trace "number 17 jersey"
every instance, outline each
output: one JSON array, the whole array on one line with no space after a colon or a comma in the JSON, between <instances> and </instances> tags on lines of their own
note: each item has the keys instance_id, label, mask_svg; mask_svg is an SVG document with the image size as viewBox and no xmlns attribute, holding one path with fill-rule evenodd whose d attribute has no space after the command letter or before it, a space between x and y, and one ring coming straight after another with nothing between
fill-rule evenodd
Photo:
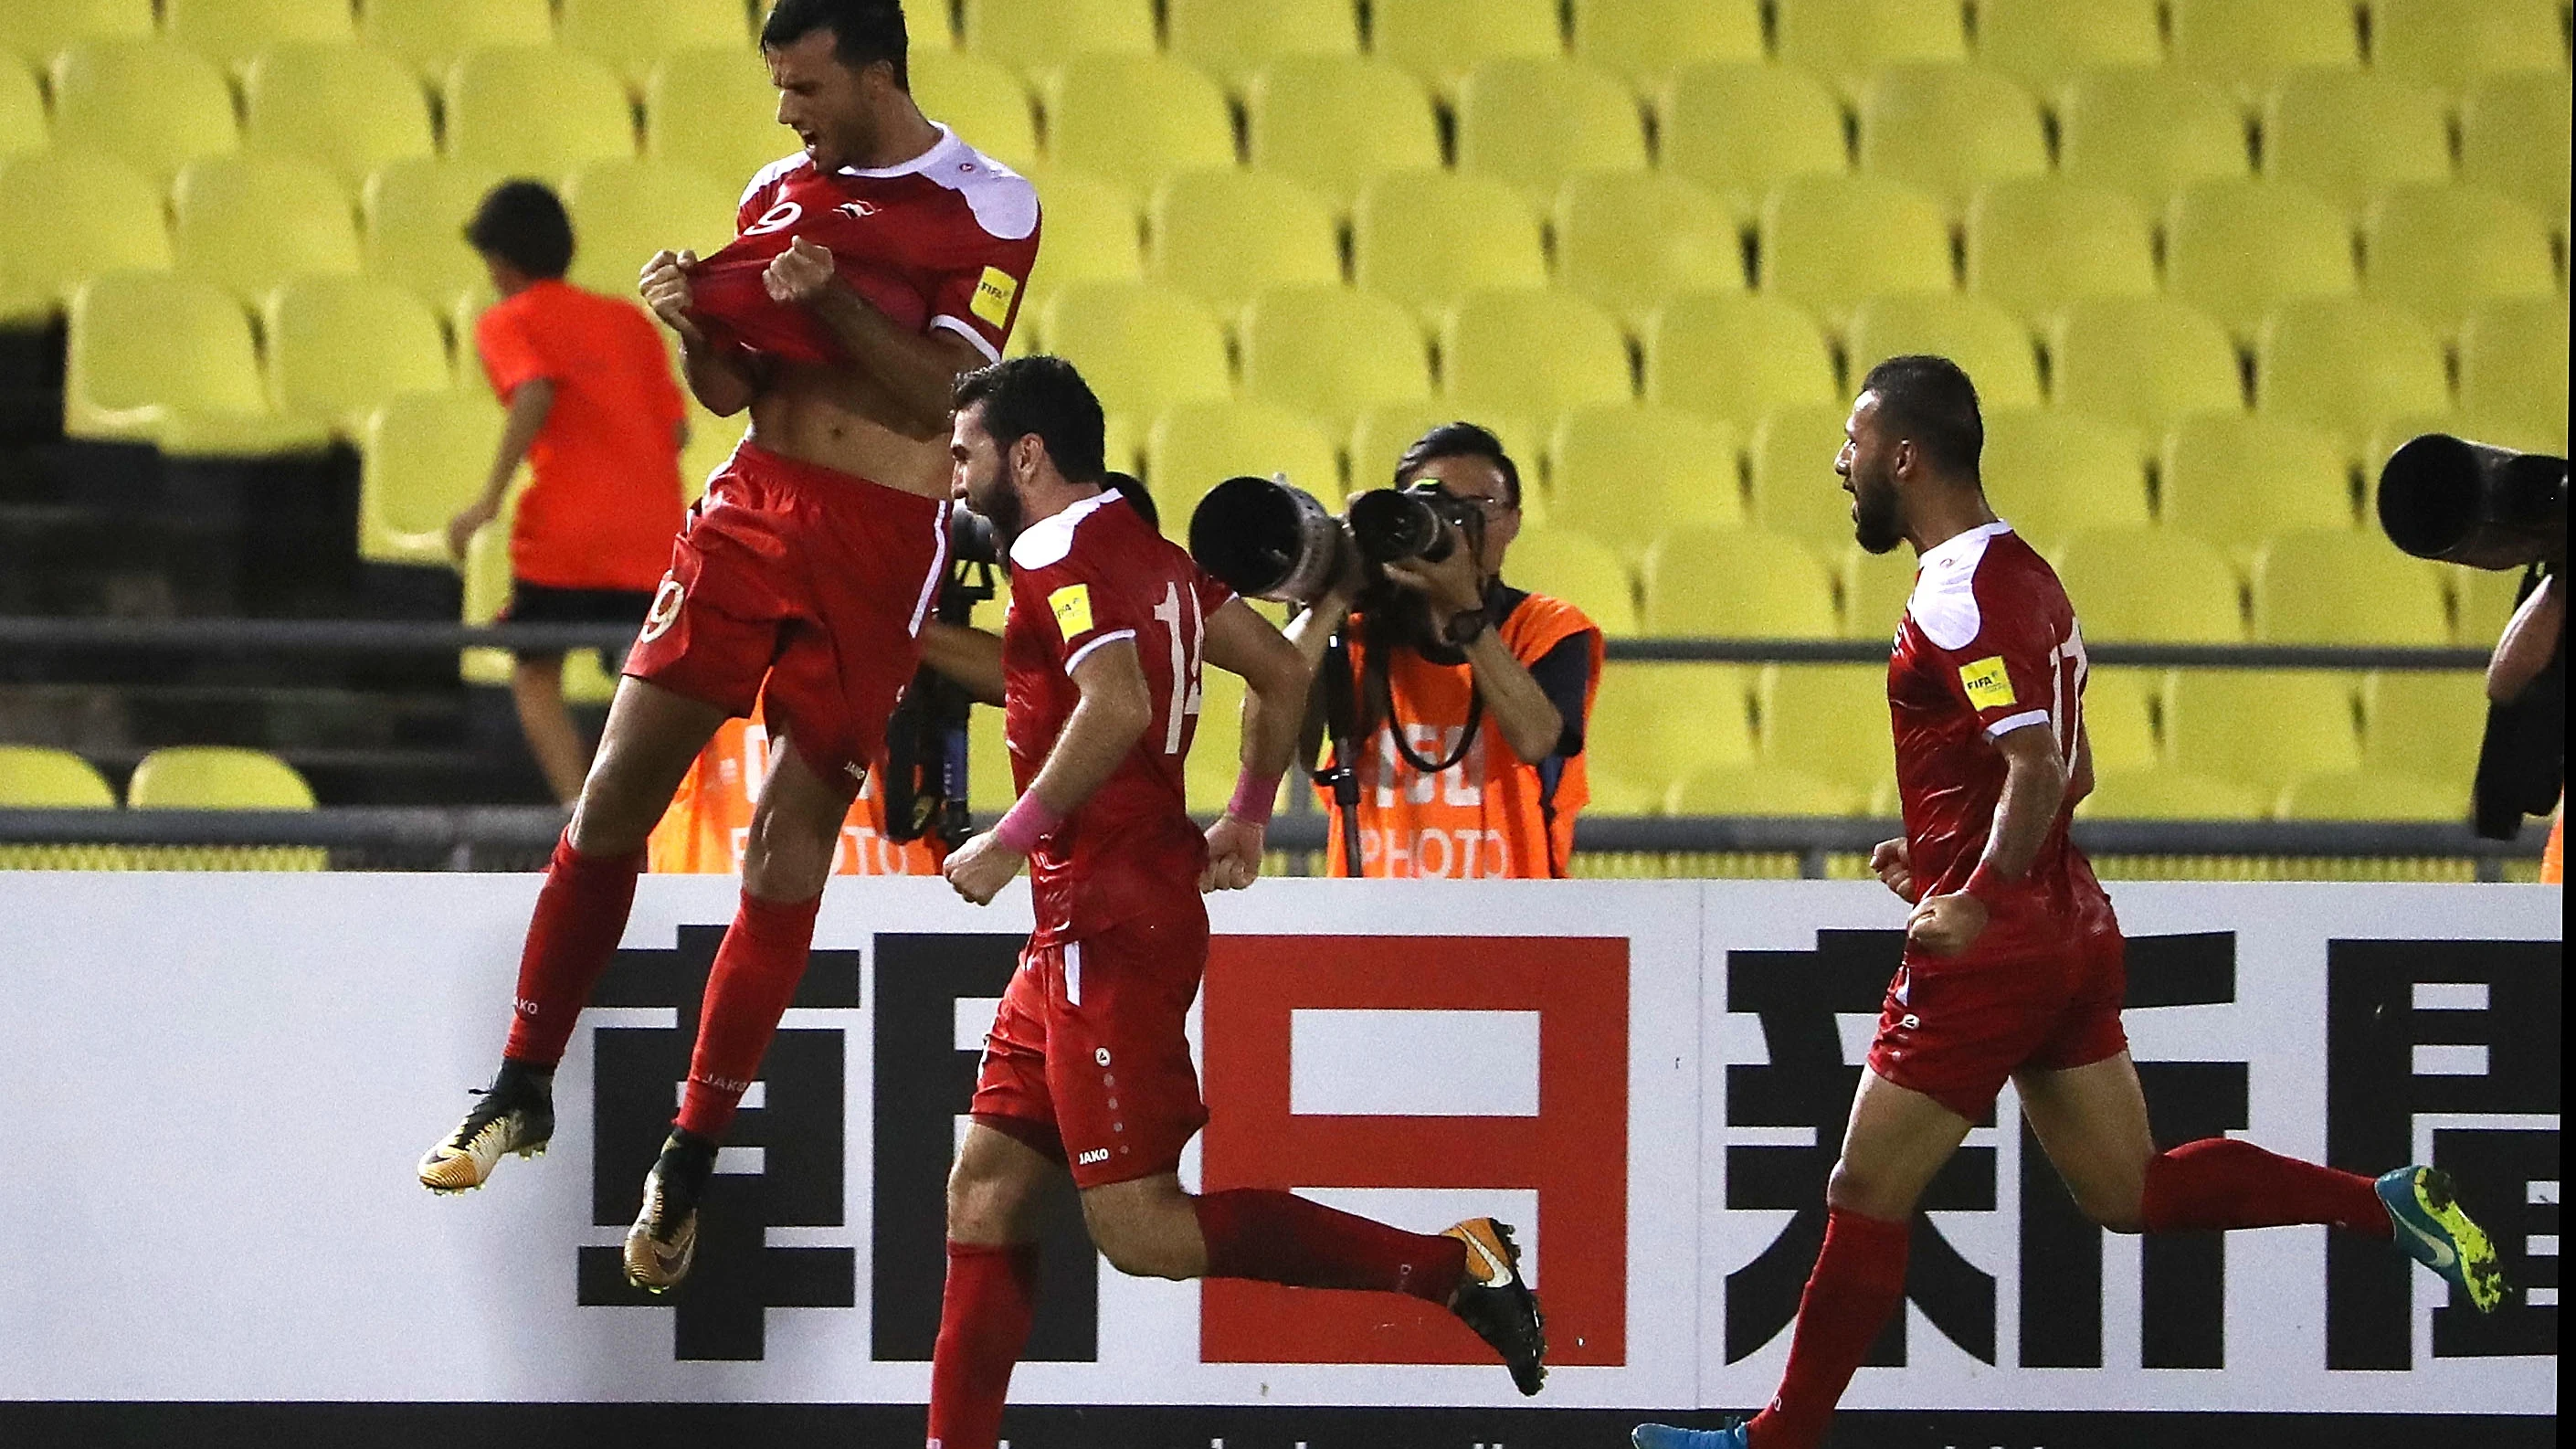
<instances>
[{"instance_id":1,"label":"number 17 jersey","mask_svg":"<svg viewBox=\"0 0 2576 1449\"><path fill-rule=\"evenodd\" d=\"M1146 730L1099 788L1038 844L1031 860L1037 947L1086 939L1149 911L1201 910L1196 887L1207 857L1204 839L1186 812L1183 767L1199 714L1201 653L1207 617L1234 597L1112 489L1031 525L1011 544L1011 600L1003 637L1006 737L1017 790L1028 790L1082 697L1072 672L1092 651L1124 641L1132 644L1144 672L1152 713Z\"/></svg>"}]
</instances>

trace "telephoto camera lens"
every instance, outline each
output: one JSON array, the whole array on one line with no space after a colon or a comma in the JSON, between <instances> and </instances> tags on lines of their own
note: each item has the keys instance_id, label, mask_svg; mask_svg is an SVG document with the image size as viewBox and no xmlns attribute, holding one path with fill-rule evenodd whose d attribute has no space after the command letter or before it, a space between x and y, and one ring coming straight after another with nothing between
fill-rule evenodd
<instances>
[{"instance_id":1,"label":"telephoto camera lens","mask_svg":"<svg viewBox=\"0 0 2576 1449\"><path fill-rule=\"evenodd\" d=\"M1452 546L1440 514L1422 494L1389 488L1368 491L1351 500L1347 515L1350 529L1364 559L1377 566L1411 558L1435 563L1446 558Z\"/></svg>"}]
</instances>

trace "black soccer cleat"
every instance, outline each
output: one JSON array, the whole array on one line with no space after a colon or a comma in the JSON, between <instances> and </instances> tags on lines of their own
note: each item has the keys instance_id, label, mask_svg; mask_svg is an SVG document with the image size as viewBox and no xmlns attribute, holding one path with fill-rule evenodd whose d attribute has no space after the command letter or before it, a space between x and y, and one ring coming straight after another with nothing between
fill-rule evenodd
<instances>
[{"instance_id":1,"label":"black soccer cleat","mask_svg":"<svg viewBox=\"0 0 2576 1449\"><path fill-rule=\"evenodd\" d=\"M715 1142L675 1127L645 1181L641 1209L623 1244L622 1257L627 1278L636 1286L658 1294L679 1285L692 1267L697 1238L698 1210L719 1147Z\"/></svg>"},{"instance_id":2,"label":"black soccer cleat","mask_svg":"<svg viewBox=\"0 0 2576 1449\"><path fill-rule=\"evenodd\" d=\"M525 1160L543 1155L556 1125L551 1099L551 1073L535 1071L506 1060L488 1088L477 1089L478 1102L451 1136L432 1148L420 1161L417 1175L424 1187L443 1194L477 1189L488 1180L500 1157L514 1153Z\"/></svg>"},{"instance_id":3,"label":"black soccer cleat","mask_svg":"<svg viewBox=\"0 0 2576 1449\"><path fill-rule=\"evenodd\" d=\"M1526 1397L1539 1393L1546 1379L1544 1322L1539 1302L1519 1270L1520 1255L1510 1226L1489 1218L1475 1218L1455 1224L1441 1235L1459 1240L1466 1249L1465 1272L1447 1307L1500 1354L1517 1388Z\"/></svg>"}]
</instances>

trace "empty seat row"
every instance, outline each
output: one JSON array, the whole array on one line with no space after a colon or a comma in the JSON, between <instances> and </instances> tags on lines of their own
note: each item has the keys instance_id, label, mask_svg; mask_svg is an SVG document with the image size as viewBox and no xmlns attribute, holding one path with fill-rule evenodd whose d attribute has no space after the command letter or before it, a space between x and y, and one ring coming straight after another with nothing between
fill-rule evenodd
<instances>
[{"instance_id":1,"label":"empty seat row","mask_svg":"<svg viewBox=\"0 0 2576 1449\"><path fill-rule=\"evenodd\" d=\"M131 808L221 809L311 809L316 801L309 784L286 762L262 751L230 747L184 746L153 750L136 763L127 785L124 803ZM44 747L0 743L0 808L68 809L113 808L119 803L114 788L95 766L74 752Z\"/></svg>"}]
</instances>

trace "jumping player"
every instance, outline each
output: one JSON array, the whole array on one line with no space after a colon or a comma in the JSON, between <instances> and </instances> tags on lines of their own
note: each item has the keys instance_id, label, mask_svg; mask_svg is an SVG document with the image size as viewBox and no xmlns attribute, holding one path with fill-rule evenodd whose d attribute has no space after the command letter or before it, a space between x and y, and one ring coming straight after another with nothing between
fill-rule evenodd
<instances>
[{"instance_id":1,"label":"jumping player","mask_svg":"<svg viewBox=\"0 0 2576 1449\"><path fill-rule=\"evenodd\" d=\"M963 897L983 905L1029 864L1037 925L997 1014L948 1192L948 1268L927 1425L931 1449L995 1449L1008 1381L1031 1325L1038 1264L1034 1213L1049 1178L1070 1169L1093 1242L1120 1272L1162 1278L1236 1277L1284 1284L1406 1293L1449 1308L1500 1352L1523 1394L1537 1393L1544 1377L1542 1323L1508 1227L1478 1217L1433 1236L1408 1233L1276 1190L1184 1193L1177 1172L1183 1147L1206 1121L1184 1025L1206 963L1208 923L1200 891L1246 887L1258 873L1267 818L1294 746L1312 673L1296 649L1103 482L1099 402L1069 363L1033 356L977 371L959 382L952 451L958 495L1010 540L1011 604L1003 637L1007 741L1020 796L998 826L949 855L943 872ZM1246 678L1241 779L1225 814L1202 836L1184 811L1183 768L1199 706L1202 659Z\"/></svg>"},{"instance_id":2,"label":"jumping player","mask_svg":"<svg viewBox=\"0 0 2576 1449\"><path fill-rule=\"evenodd\" d=\"M640 280L645 301L678 338L688 385L716 415L750 414L750 430L687 523L612 705L603 741L534 909L501 1068L475 1108L420 1164L422 1183L439 1192L479 1187L502 1154L540 1152L552 1132L551 1079L579 1013L621 937L649 833L716 727L759 703L776 740L746 845L740 908L714 960L681 1108L624 1247L628 1277L655 1291L679 1283L693 1261L698 1203L718 1147L802 972L839 832L903 684L913 676L947 553L947 407L957 376L1000 356L1038 242L1038 202L1029 184L924 117L907 91L905 23L896 0L778 0L760 35L784 123L805 146L755 177L740 206L737 240L703 263L686 253L657 253Z\"/></svg>"},{"instance_id":3,"label":"jumping player","mask_svg":"<svg viewBox=\"0 0 2576 1449\"><path fill-rule=\"evenodd\" d=\"M1632 1435L1637 1449L1815 1449L1844 1388L1903 1294L1911 1217L1920 1194L2011 1079L2028 1122L2084 1212L2114 1233L2168 1233L2316 1223L2398 1242L2483 1311L2493 1311L2505 1290L2487 1237L2456 1205L2446 1173L2411 1165L2372 1179L2285 1157L2221 1136L2158 1152L2119 1016L2125 987L2121 935L2106 894L2067 834L2072 809L2093 784L2081 703L2088 666L2074 612L2053 570L1989 508L1978 474L1983 429L1971 380L1947 359L1909 355L1882 362L1866 376L1837 462L1862 547L1879 554L1909 542L1921 558L1888 676L1905 837L1879 844L1871 862L1880 879L1915 909L1828 1191L1827 1234L1800 1306L1786 1373L1775 1400L1749 1423L1703 1432L1643 1424Z\"/></svg>"}]
</instances>

